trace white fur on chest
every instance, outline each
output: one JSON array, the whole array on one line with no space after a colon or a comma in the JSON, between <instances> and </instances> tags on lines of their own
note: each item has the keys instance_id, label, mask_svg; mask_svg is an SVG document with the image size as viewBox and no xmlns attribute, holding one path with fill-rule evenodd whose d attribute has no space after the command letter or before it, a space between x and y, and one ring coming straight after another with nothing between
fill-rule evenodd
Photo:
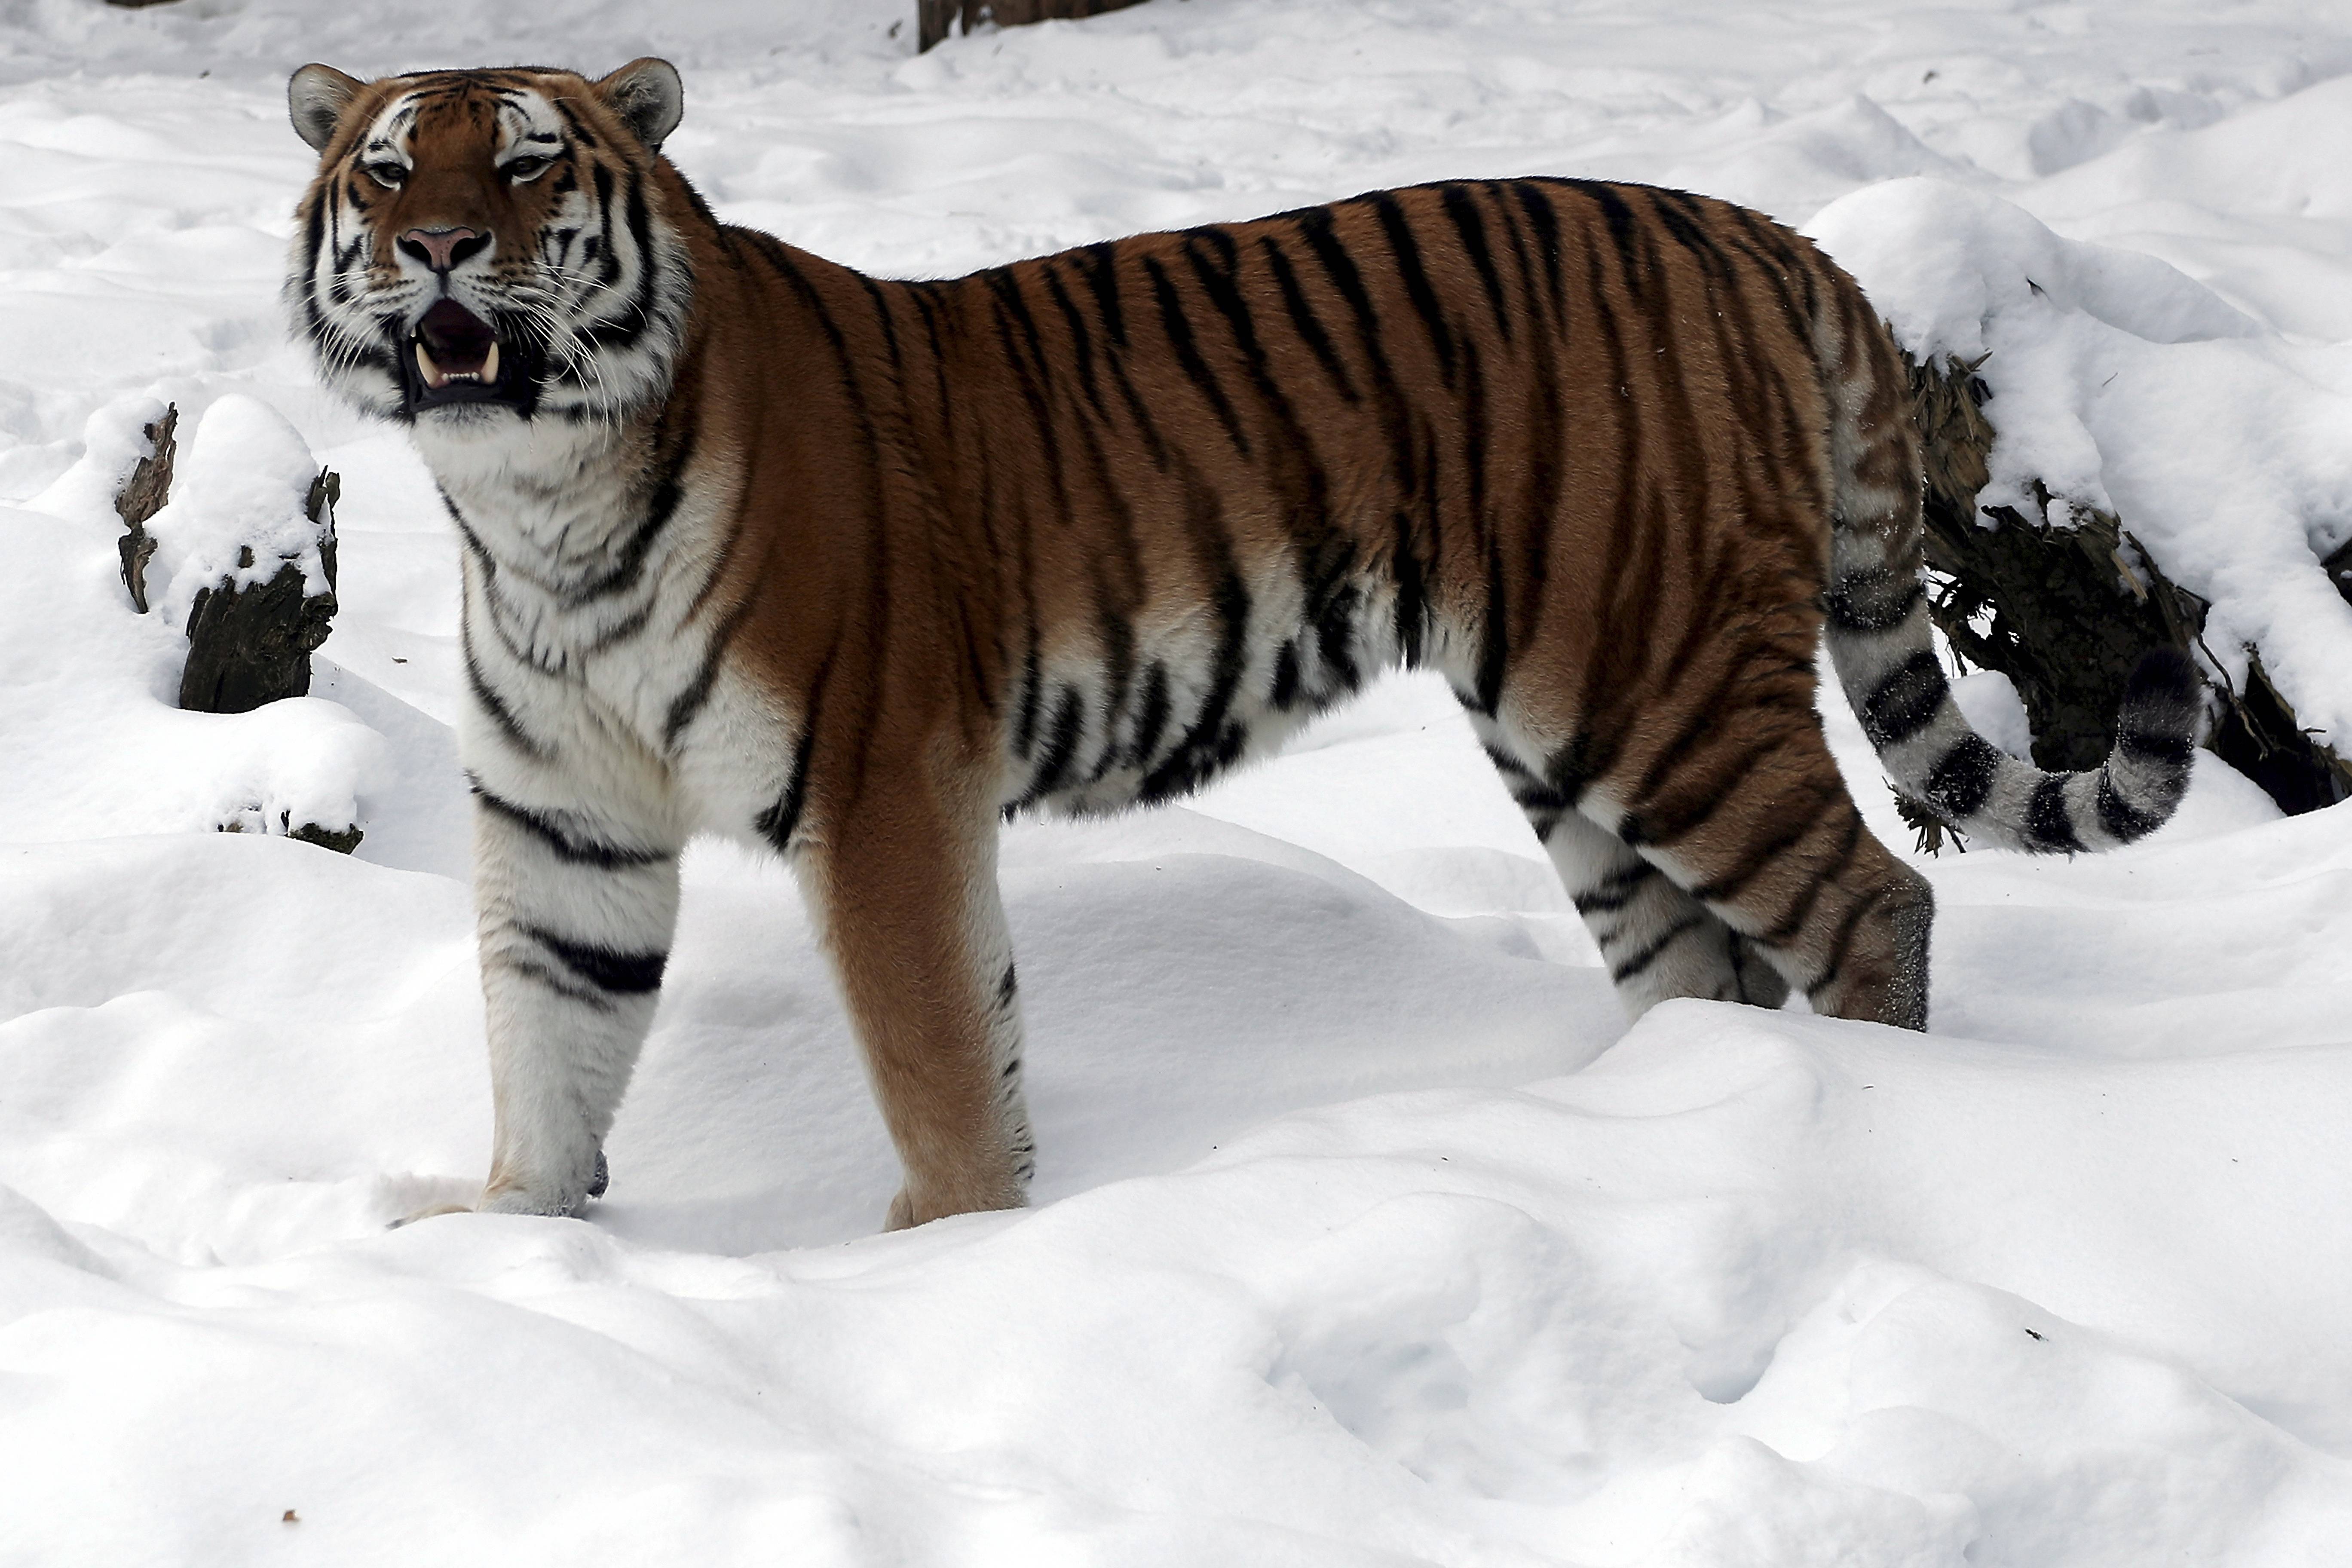
<instances>
[{"instance_id":1,"label":"white fur on chest","mask_svg":"<svg viewBox=\"0 0 2352 1568\"><path fill-rule=\"evenodd\" d=\"M543 797L599 805L686 833L702 827L742 833L780 785L789 720L767 696L711 660L712 640L724 618L708 591L724 530L711 486L688 485L674 509L657 520L627 471L632 447L607 427L506 420L420 425L416 442L466 532L465 585L467 652L482 679L464 745L469 767Z\"/></svg>"}]
</instances>

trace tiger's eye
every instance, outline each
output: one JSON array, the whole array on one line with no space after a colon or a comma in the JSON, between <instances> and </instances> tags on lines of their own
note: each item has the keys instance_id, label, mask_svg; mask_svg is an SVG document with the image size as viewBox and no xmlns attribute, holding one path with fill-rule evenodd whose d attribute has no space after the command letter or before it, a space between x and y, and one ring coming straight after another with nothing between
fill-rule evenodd
<instances>
[{"instance_id":1,"label":"tiger's eye","mask_svg":"<svg viewBox=\"0 0 2352 1568\"><path fill-rule=\"evenodd\" d=\"M518 183L527 182L542 173L551 163L551 159L542 156L532 155L512 160L504 166L502 172Z\"/></svg>"},{"instance_id":2,"label":"tiger's eye","mask_svg":"<svg viewBox=\"0 0 2352 1568\"><path fill-rule=\"evenodd\" d=\"M405 166L396 162L389 161L376 161L362 165L364 172L379 184L389 189L397 189L404 183L407 173Z\"/></svg>"}]
</instances>

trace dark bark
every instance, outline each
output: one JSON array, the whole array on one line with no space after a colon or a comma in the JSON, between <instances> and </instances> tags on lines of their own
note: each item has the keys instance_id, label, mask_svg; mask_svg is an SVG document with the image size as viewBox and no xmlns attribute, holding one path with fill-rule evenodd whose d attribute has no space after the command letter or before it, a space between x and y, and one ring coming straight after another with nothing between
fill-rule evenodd
<instances>
[{"instance_id":1,"label":"dark bark","mask_svg":"<svg viewBox=\"0 0 2352 1568\"><path fill-rule=\"evenodd\" d=\"M308 695L311 679L310 655L327 639L335 609L336 553L331 507L340 495L339 477L323 470L311 486L307 505L312 521L322 525L321 558L327 581L324 592L311 593L299 567L289 559L268 580L239 591L226 579L195 595L187 628L191 647L179 694L182 709L226 713L247 711L280 698ZM239 568L249 569L256 561L249 548L240 551Z\"/></svg>"},{"instance_id":2,"label":"dark bark","mask_svg":"<svg viewBox=\"0 0 2352 1568\"><path fill-rule=\"evenodd\" d=\"M142 428L150 445L150 454L139 460L115 500L115 509L128 530L118 544L123 580L136 611L144 615L149 609L144 571L157 548L157 541L145 531L144 524L160 511L168 500L176 452L176 405L170 405L162 419Z\"/></svg>"},{"instance_id":3,"label":"dark bark","mask_svg":"<svg viewBox=\"0 0 2352 1568\"><path fill-rule=\"evenodd\" d=\"M1077 19L1138 4L1141 0L919 0L919 53L946 39L952 26L960 22L962 32L969 33L986 21L1005 27L1050 19Z\"/></svg>"}]
</instances>

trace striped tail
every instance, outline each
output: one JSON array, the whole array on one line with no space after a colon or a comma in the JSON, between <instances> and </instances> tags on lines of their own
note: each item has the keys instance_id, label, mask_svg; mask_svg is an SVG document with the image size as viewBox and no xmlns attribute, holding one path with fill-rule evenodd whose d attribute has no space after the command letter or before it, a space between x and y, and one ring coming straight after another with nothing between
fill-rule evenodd
<instances>
[{"instance_id":1,"label":"striped tail","mask_svg":"<svg viewBox=\"0 0 2352 1568\"><path fill-rule=\"evenodd\" d=\"M2104 849L2142 838L2168 821L2184 793L2201 706L2195 667L2172 648L2151 650L2136 666L2125 689L2115 745L2101 767L2077 773L2050 773L2008 756L1975 732L1954 701L1932 645L1925 589L1919 454L1901 358L1858 289L1841 277L1816 315L1816 346L1832 406L1832 529L1825 636L1843 689L1885 766L1902 790L1963 834L2008 847L2046 853Z\"/></svg>"}]
</instances>

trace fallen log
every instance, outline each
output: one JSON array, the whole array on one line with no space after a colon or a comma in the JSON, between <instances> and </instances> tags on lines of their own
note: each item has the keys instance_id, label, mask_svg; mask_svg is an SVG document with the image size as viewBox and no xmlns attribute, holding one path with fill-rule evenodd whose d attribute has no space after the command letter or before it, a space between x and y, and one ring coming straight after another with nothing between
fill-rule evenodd
<instances>
[{"instance_id":1,"label":"fallen log","mask_svg":"<svg viewBox=\"0 0 2352 1568\"><path fill-rule=\"evenodd\" d=\"M2169 647L2190 658L2206 673L2214 716L2205 746L2264 789L2285 813L2305 813L2352 797L2352 763L2305 732L2263 668L2260 648L2248 647L2248 676L2240 689L2203 643L2208 602L2173 582L2119 518L2103 510L2058 500L2036 482L2030 507L1979 507L1995 431L1981 411L1989 395L1973 364L1949 359L1910 365L1914 406L1923 439L1930 613L1961 662L2008 675L2025 704L2033 737L2032 760L2044 769L2095 768L2106 754L2125 680L2142 653ZM2325 563L2337 588L2352 601L2352 545Z\"/></svg>"},{"instance_id":2,"label":"fallen log","mask_svg":"<svg viewBox=\"0 0 2352 1568\"><path fill-rule=\"evenodd\" d=\"M960 23L961 32L967 35L984 24L1009 26L1052 19L1077 19L1138 4L1141 0L918 0L919 53L930 48L949 37L950 26Z\"/></svg>"}]
</instances>

